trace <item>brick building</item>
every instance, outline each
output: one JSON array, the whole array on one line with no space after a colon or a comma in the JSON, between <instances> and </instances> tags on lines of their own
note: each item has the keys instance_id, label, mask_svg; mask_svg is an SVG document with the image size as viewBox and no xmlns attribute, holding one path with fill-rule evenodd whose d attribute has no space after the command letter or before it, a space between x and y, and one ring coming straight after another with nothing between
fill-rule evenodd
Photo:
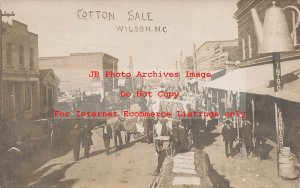
<instances>
[{"instance_id":1,"label":"brick building","mask_svg":"<svg viewBox=\"0 0 300 188\"><path fill-rule=\"evenodd\" d=\"M63 92L67 92L77 90L84 91L87 93L101 93L102 97L106 91L110 91L114 88L116 89L118 85L118 80L113 78L109 78L104 76L104 72L109 70L117 72L118 68L118 59L108 54L101 52L96 52L94 53L73 53L69 56L49 57L41 57L39 60L39 65L41 69L52 69L59 78L60 80L60 90ZM90 71L99 71L99 79L94 79L89 77Z\"/></svg>"},{"instance_id":2,"label":"brick building","mask_svg":"<svg viewBox=\"0 0 300 188\"><path fill-rule=\"evenodd\" d=\"M224 41L208 41L204 43L198 48L195 51L195 55L197 66L197 71L203 71L201 70L211 71L215 70L224 69L226 64L231 61L235 61L239 59L237 55L238 51L238 41L236 40L226 40Z\"/></svg>"},{"instance_id":3,"label":"brick building","mask_svg":"<svg viewBox=\"0 0 300 188\"><path fill-rule=\"evenodd\" d=\"M188 56L186 57L185 57L182 63L181 65L180 63L180 68L181 72L180 75L180 79L182 83L182 87L187 87L188 85L188 81L191 79L184 76L185 75L185 71L192 71L190 72L194 71L194 63L193 56Z\"/></svg>"},{"instance_id":4,"label":"brick building","mask_svg":"<svg viewBox=\"0 0 300 188\"><path fill-rule=\"evenodd\" d=\"M182 66L183 71L190 70L188 71L193 71L193 66L194 68L193 61L193 57L192 56L189 56L185 57L183 62L181 66Z\"/></svg>"},{"instance_id":5,"label":"brick building","mask_svg":"<svg viewBox=\"0 0 300 188\"><path fill-rule=\"evenodd\" d=\"M13 20L11 25L7 24L4 25L5 29L3 36L3 62L3 107L4 105L3 117L6 121L15 122L40 116L40 97L39 76L38 53L38 35L28 31L26 24Z\"/></svg>"},{"instance_id":6,"label":"brick building","mask_svg":"<svg viewBox=\"0 0 300 188\"><path fill-rule=\"evenodd\" d=\"M239 0L237 3L237 10L234 15L237 21L238 25L238 33L239 51L239 55L241 58L241 66L247 66L251 64L257 64L266 62L270 61L270 57L266 55L262 55L258 54L258 45L253 22L250 11L251 8L256 8L260 19L262 23L263 23L266 10L271 7L274 0ZM275 5L284 8L284 12L290 29L296 52L282 54L282 58L299 58L300 54L299 50L300 48L300 34L299 21L297 17L297 13L295 9L299 9L300 5L299 1L295 0L277 0ZM285 8L288 6L293 8ZM292 29L295 28L295 30Z\"/></svg>"}]
</instances>

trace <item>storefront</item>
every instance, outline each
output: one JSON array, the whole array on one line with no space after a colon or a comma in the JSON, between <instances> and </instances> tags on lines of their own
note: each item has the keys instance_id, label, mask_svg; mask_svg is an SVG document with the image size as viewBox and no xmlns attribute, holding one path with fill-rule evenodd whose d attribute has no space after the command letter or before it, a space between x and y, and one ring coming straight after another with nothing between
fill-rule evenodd
<instances>
[{"instance_id":1,"label":"storefront","mask_svg":"<svg viewBox=\"0 0 300 188\"><path fill-rule=\"evenodd\" d=\"M40 70L40 85L41 97L40 95L41 102L40 100L41 108L41 115L44 116L52 116L53 109L56 104L58 95L58 86L60 81L52 69L43 69L45 70Z\"/></svg>"},{"instance_id":2,"label":"storefront","mask_svg":"<svg viewBox=\"0 0 300 188\"><path fill-rule=\"evenodd\" d=\"M289 61L281 62L281 66L283 89L278 92L274 92L273 69L272 64L267 64L237 69L213 81L204 84L203 86L207 88L209 93L211 93L211 98L218 97L219 104L225 103L225 110L228 110L230 100L232 105L236 105L234 109L244 110L247 114L246 118L251 122L258 121L267 126L269 133L269 139L276 143L278 138L278 129L276 132L276 122L278 119L282 119L283 141L283 145L292 145L298 147L300 142L294 137L288 136L292 134L291 130L298 133L300 128L297 124L300 120L299 113L300 115L300 81L299 77L300 73L300 60L293 60ZM275 111L275 102L277 106L281 117L276 118ZM235 101L232 100L236 97Z\"/></svg>"}]
</instances>

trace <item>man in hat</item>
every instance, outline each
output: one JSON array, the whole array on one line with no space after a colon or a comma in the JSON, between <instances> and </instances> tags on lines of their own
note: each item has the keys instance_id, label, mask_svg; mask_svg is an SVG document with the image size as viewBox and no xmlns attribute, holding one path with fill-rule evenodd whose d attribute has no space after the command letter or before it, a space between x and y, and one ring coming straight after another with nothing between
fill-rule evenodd
<instances>
[{"instance_id":1,"label":"man in hat","mask_svg":"<svg viewBox=\"0 0 300 188\"><path fill-rule=\"evenodd\" d=\"M265 141L267 137L267 131L265 127L258 122L256 122L254 135L255 139L255 148L258 148L261 143L262 145Z\"/></svg>"},{"instance_id":2,"label":"man in hat","mask_svg":"<svg viewBox=\"0 0 300 188\"><path fill-rule=\"evenodd\" d=\"M235 135L233 127L231 125L231 121L226 119L225 124L223 128L221 133L223 137L223 141L225 142L225 152L227 159L229 156L229 154L232 158L233 152L233 142L235 138ZM229 147L229 151L228 153L228 149Z\"/></svg>"},{"instance_id":3,"label":"man in hat","mask_svg":"<svg viewBox=\"0 0 300 188\"><path fill-rule=\"evenodd\" d=\"M89 158L90 156L90 149L91 145L93 145L92 137L92 133L90 127L89 128L86 124L81 131L82 141L82 146L84 149L84 154L86 158Z\"/></svg>"},{"instance_id":4,"label":"man in hat","mask_svg":"<svg viewBox=\"0 0 300 188\"><path fill-rule=\"evenodd\" d=\"M245 121L242 132L243 137L243 141L246 148L247 154L248 156L252 151L253 153L253 143L252 141L253 135L251 123L249 121Z\"/></svg>"},{"instance_id":5,"label":"man in hat","mask_svg":"<svg viewBox=\"0 0 300 188\"><path fill-rule=\"evenodd\" d=\"M79 160L80 149L81 139L81 132L79 128L79 125L77 124L75 124L74 128L71 130L69 138L70 144L71 148L72 147L74 159L75 161Z\"/></svg>"},{"instance_id":6,"label":"man in hat","mask_svg":"<svg viewBox=\"0 0 300 188\"><path fill-rule=\"evenodd\" d=\"M152 143L153 141L153 130L155 122L155 121L154 117L147 117L145 121L145 128L146 136L148 144Z\"/></svg>"},{"instance_id":7,"label":"man in hat","mask_svg":"<svg viewBox=\"0 0 300 188\"><path fill-rule=\"evenodd\" d=\"M193 145L195 148L199 148L200 146L200 128L205 127L205 120L201 118L192 118L191 121L191 130L193 141Z\"/></svg>"},{"instance_id":8,"label":"man in hat","mask_svg":"<svg viewBox=\"0 0 300 188\"><path fill-rule=\"evenodd\" d=\"M106 154L109 155L110 145L110 139L112 139L112 132L111 123L106 123L103 128L103 138L105 149Z\"/></svg>"},{"instance_id":9,"label":"man in hat","mask_svg":"<svg viewBox=\"0 0 300 188\"><path fill-rule=\"evenodd\" d=\"M118 120L113 124L113 134L116 150L122 149L122 140L121 131L123 128L123 123L124 119L120 116L118 116ZM119 140L119 144L118 142Z\"/></svg>"},{"instance_id":10,"label":"man in hat","mask_svg":"<svg viewBox=\"0 0 300 188\"><path fill-rule=\"evenodd\" d=\"M172 131L171 138L172 144L175 150L175 154L178 153L184 152L188 151L189 147L189 141L186 133L185 132L184 128L179 126L181 122L179 121L181 120L173 120L172 125Z\"/></svg>"}]
</instances>

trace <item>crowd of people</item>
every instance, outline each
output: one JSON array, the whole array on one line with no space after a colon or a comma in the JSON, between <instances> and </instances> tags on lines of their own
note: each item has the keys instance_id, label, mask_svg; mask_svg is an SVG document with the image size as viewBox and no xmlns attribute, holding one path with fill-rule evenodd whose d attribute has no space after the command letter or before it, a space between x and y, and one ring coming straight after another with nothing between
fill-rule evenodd
<instances>
[{"instance_id":1,"label":"crowd of people","mask_svg":"<svg viewBox=\"0 0 300 188\"><path fill-rule=\"evenodd\" d=\"M259 151L265 143L267 135L267 131L264 130L264 126L256 122L255 127L248 121L244 121L241 129L239 135L233 125L234 123L230 120L225 120L224 126L221 133L224 139L225 145L225 153L226 157L234 157L235 152L234 143L236 141L245 146L248 155L260 155ZM208 128L210 124L215 124L214 119L207 120L206 118L182 118L182 119L172 121L171 128L164 133L170 137L169 146L174 149L174 153L178 153L187 151L191 149L191 145L196 148L200 148L200 133L202 128ZM93 144L92 134L92 127L88 121L82 120L84 121L77 121L68 127L67 131L64 131L63 135L68 135L68 139L66 139L73 151L74 160L77 161L80 159L80 151L83 147L85 159L90 157L90 150ZM111 141L113 141L116 151L121 150L124 148L122 136L122 131L126 131L124 127L125 118L119 116L116 121L112 123L107 121L103 125L103 141L105 149L105 153L110 156L111 152ZM208 109L208 106L213 106L207 96L209 93L204 90L193 106L186 107L189 111L197 109ZM152 127L159 122L163 122L165 128L167 123L159 119L147 118L142 122L147 126L144 126L146 130L145 135L149 143L153 142L153 135L149 134L149 129L155 130ZM51 127L51 142L53 148L61 142L58 140L61 126L54 122ZM77 106L89 106L90 103L96 103L101 101L101 95L86 96L84 93L81 102ZM147 98L140 98L134 101L139 105L141 111L149 111L151 108L150 103ZM181 89L173 87L162 87L163 90L167 91L180 90L180 96L178 100L186 100L187 98L188 92L186 88ZM155 174L159 173L163 162L167 154L167 149L158 151L158 165ZM130 132L125 139L125 143L130 142ZM126 104L126 109L130 110L130 104ZM104 103L100 103L99 106L104 105ZM218 105L220 108L225 105ZM219 119L221 122L222 118Z\"/></svg>"},{"instance_id":2,"label":"crowd of people","mask_svg":"<svg viewBox=\"0 0 300 188\"><path fill-rule=\"evenodd\" d=\"M69 135L69 143L73 151L74 159L75 161L79 160L80 148L81 145L84 150L84 154L85 158L89 158L90 156L90 149L93 144L91 127L86 124L83 125L83 127L80 127L79 124L75 124ZM115 147L117 151L122 149L123 147L123 141L121 132L124 131L124 118L123 118L119 116L117 120L118 121L116 121L112 123L107 121L103 126L103 141L105 148L105 153L109 156L111 147L110 142L113 138L115 146Z\"/></svg>"}]
</instances>

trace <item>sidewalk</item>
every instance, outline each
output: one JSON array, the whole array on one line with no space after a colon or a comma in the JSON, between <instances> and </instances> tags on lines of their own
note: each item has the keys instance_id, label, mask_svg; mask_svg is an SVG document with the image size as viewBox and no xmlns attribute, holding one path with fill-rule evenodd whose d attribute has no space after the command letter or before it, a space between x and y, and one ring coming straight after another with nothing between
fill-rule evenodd
<instances>
[{"instance_id":1,"label":"sidewalk","mask_svg":"<svg viewBox=\"0 0 300 188\"><path fill-rule=\"evenodd\" d=\"M275 144L269 140L266 142L274 147L270 153L271 159L267 160L260 161L253 157L249 156L245 158L230 158L232 157L226 158L224 144L222 136L219 134L221 131L223 126L219 126L218 128L211 133L206 134L213 134L217 135L212 143L204 148L204 149L208 154L210 158L210 162L215 170L220 174L225 176L230 182L231 187L238 188L299 188L299 179L293 180L285 180L278 177L277 172L276 153L276 149Z\"/></svg>"}]
</instances>

